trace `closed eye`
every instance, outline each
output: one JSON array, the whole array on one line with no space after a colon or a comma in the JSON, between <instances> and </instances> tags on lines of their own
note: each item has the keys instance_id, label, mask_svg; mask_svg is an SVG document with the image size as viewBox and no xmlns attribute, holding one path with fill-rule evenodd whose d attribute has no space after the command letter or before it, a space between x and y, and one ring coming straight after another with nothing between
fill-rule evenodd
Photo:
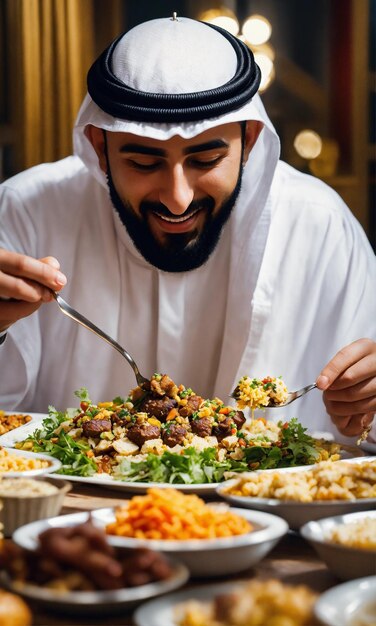
<instances>
[{"instance_id":1,"label":"closed eye","mask_svg":"<svg viewBox=\"0 0 376 626\"><path fill-rule=\"evenodd\" d=\"M189 162L191 166L202 169L209 169L213 167L221 161L224 157L224 155L221 155L216 157L209 160L204 160L195 158L191 158Z\"/></svg>"},{"instance_id":2,"label":"closed eye","mask_svg":"<svg viewBox=\"0 0 376 626\"><path fill-rule=\"evenodd\" d=\"M132 160L128 160L129 166L139 171L144 171L146 172L151 171L155 171L160 166L160 162L156 162L150 163L147 164Z\"/></svg>"}]
</instances>

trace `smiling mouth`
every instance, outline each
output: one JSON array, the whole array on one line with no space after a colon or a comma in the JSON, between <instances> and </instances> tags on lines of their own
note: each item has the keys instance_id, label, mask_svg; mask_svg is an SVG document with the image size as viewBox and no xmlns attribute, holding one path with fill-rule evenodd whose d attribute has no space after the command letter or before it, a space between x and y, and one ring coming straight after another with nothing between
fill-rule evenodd
<instances>
[{"instance_id":1,"label":"smiling mouth","mask_svg":"<svg viewBox=\"0 0 376 626\"><path fill-rule=\"evenodd\" d=\"M189 220L198 213L201 209L198 209L188 214L190 215L184 215L180 217L168 217L159 213L153 210L153 214L155 215L162 220L173 224L181 223L185 222Z\"/></svg>"}]
</instances>

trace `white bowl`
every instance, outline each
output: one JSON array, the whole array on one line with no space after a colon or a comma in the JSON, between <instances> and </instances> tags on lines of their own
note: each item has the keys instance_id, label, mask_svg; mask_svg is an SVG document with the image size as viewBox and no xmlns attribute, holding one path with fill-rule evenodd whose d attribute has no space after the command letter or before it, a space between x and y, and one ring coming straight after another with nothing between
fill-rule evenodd
<instances>
[{"instance_id":1,"label":"white bowl","mask_svg":"<svg viewBox=\"0 0 376 626\"><path fill-rule=\"evenodd\" d=\"M234 495L226 493L225 490L233 486L246 475L240 473L240 476L226 481L219 485L216 490L217 494L222 498L228 501L231 505L268 512L281 517L286 520L292 530L299 530L301 526L312 520L318 520L323 518L355 512L375 509L376 505L376 498L368 498L352 500L337 500L315 501L306 503L297 501ZM362 463L370 461L375 461L375 457L362 457L357 459L338 461L334 463ZM313 467L306 467L278 469L273 469L272 472L305 472ZM269 472L272 470L256 470L257 473ZM252 471L252 476L256 473Z\"/></svg>"},{"instance_id":2,"label":"white bowl","mask_svg":"<svg viewBox=\"0 0 376 626\"><path fill-rule=\"evenodd\" d=\"M22 471L9 471L3 474L5 477L34 477L52 473L60 469L62 465L61 461L49 455L41 453L37 453L13 448L9 448L2 446L2 448L12 455L28 459L43 460L48 462L48 466L43 468L34 469Z\"/></svg>"},{"instance_id":3,"label":"white bowl","mask_svg":"<svg viewBox=\"0 0 376 626\"><path fill-rule=\"evenodd\" d=\"M280 518L270 514L242 509L230 508L231 512L246 518L255 529L248 533L231 537L211 539L200 539L180 541L138 539L111 535L107 535L108 542L114 546L122 548L146 547L166 554L175 558L182 563L189 569L191 576L222 576L244 571L260 561L277 543L288 530L288 524ZM35 549L38 535L49 527L59 527L76 525L87 520L87 512L78 514L66 515L30 524L18 529L13 536L13 540L26 549ZM115 510L111 508L92 511L92 520L95 525L103 528L108 524L115 521ZM222 503L218 506L223 507Z\"/></svg>"},{"instance_id":4,"label":"white bowl","mask_svg":"<svg viewBox=\"0 0 376 626\"><path fill-rule=\"evenodd\" d=\"M314 615L326 626L363 626L367 625L371 626L376 623L376 575L342 583L326 591L319 597L314 606Z\"/></svg>"},{"instance_id":5,"label":"white bowl","mask_svg":"<svg viewBox=\"0 0 376 626\"><path fill-rule=\"evenodd\" d=\"M22 492L16 495L15 492L0 496L0 500L3 506L0 512L0 521L3 525L3 532L4 536L9 537L18 528L34 521L58 515L61 509L65 495L71 490L71 484L65 481L57 480L47 475L40 477L28 479L39 482L46 482L55 486L57 491L50 494L38 494L30 497L22 495ZM9 478L3 478L4 482ZM17 481L21 479L16 478Z\"/></svg>"},{"instance_id":6,"label":"white bowl","mask_svg":"<svg viewBox=\"0 0 376 626\"><path fill-rule=\"evenodd\" d=\"M312 521L305 524L300 530L303 537L310 542L320 557L334 574L342 580L346 580L368 576L376 575L376 550L360 549L346 546L342 544L334 543L328 538L338 525L359 522L366 518L372 518L376 519L376 510L353 513L321 519L320 521Z\"/></svg>"}]
</instances>

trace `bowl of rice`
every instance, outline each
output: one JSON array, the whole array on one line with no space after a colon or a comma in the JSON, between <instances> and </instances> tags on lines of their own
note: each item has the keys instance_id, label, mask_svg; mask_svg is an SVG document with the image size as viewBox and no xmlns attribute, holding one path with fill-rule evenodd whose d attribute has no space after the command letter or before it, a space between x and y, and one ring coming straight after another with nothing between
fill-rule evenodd
<instances>
[{"instance_id":1,"label":"bowl of rice","mask_svg":"<svg viewBox=\"0 0 376 626\"><path fill-rule=\"evenodd\" d=\"M2 509L0 512L0 522L3 526L3 535L9 538L16 529L30 522L58 515L61 509L65 495L71 490L71 484L66 481L58 480L47 476L33 478L19 477L15 478L11 477L0 477L0 500L2 504Z\"/></svg>"},{"instance_id":2,"label":"bowl of rice","mask_svg":"<svg viewBox=\"0 0 376 626\"><path fill-rule=\"evenodd\" d=\"M306 523L300 530L303 537L310 543L327 566L339 579L346 580L376 575L376 510L369 510L326 518Z\"/></svg>"},{"instance_id":3,"label":"bowl of rice","mask_svg":"<svg viewBox=\"0 0 376 626\"><path fill-rule=\"evenodd\" d=\"M243 473L221 484L215 491L232 505L269 512L285 519L291 529L298 530L307 522L333 516L374 509L376 505L376 457L360 457L352 460L324 461L309 467L283 468L276 470L259 470Z\"/></svg>"}]
</instances>

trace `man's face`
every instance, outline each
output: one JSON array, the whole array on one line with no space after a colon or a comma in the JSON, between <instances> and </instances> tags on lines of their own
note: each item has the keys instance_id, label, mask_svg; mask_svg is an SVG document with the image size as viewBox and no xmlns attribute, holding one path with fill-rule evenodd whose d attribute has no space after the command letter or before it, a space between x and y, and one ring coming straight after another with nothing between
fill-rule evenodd
<instances>
[{"instance_id":1,"label":"man's face","mask_svg":"<svg viewBox=\"0 0 376 626\"><path fill-rule=\"evenodd\" d=\"M247 147L243 150L241 127L239 123L230 123L210 129L190 139L184 139L179 136L163 141L141 137L128 133L100 132L103 139L102 149L97 151L102 169L106 172L112 201L137 248L147 261L165 271L175 272L191 270L205 263L218 242L222 229L230 214L240 190L243 158L248 154Z\"/></svg>"}]
</instances>

